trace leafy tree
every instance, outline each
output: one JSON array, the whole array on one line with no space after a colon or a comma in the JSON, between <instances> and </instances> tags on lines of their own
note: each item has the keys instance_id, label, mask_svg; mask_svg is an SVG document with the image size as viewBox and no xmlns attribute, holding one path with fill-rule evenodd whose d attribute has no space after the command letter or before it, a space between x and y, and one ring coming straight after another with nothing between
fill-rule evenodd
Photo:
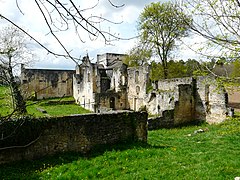
<instances>
[{"instance_id":1,"label":"leafy tree","mask_svg":"<svg viewBox=\"0 0 240 180\"><path fill-rule=\"evenodd\" d=\"M209 66L207 67L212 68L212 64L208 63L210 62L205 62L204 66L197 61L193 59L189 59L188 61L184 62L183 60L177 61L170 60L168 63L168 77L166 78L178 78L195 76L200 75L207 75L206 71L207 73L208 71L203 67L205 66ZM161 63L152 62L151 64L151 68L150 79L153 81L164 79L163 67L162 67Z\"/></svg>"},{"instance_id":2,"label":"leafy tree","mask_svg":"<svg viewBox=\"0 0 240 180\"><path fill-rule=\"evenodd\" d=\"M188 62L187 60L185 64L186 70L186 76L189 76L187 77L191 76L196 75L197 72L201 71L202 68L201 65L197 60L193 59L188 59Z\"/></svg>"},{"instance_id":3,"label":"leafy tree","mask_svg":"<svg viewBox=\"0 0 240 180\"><path fill-rule=\"evenodd\" d=\"M161 63L158 63L154 61L153 62L152 60L151 65L150 80L152 81L156 81L162 79L164 79L163 67Z\"/></svg>"},{"instance_id":4,"label":"leafy tree","mask_svg":"<svg viewBox=\"0 0 240 180\"><path fill-rule=\"evenodd\" d=\"M186 71L187 71L184 61L180 60L181 61L176 61L170 60L168 64L168 78L181 78L186 76Z\"/></svg>"},{"instance_id":5,"label":"leafy tree","mask_svg":"<svg viewBox=\"0 0 240 180\"><path fill-rule=\"evenodd\" d=\"M232 61L233 66L233 70L231 74L231 77L236 78L236 77L240 77L240 60L238 59L236 59L233 63Z\"/></svg>"},{"instance_id":6,"label":"leafy tree","mask_svg":"<svg viewBox=\"0 0 240 180\"><path fill-rule=\"evenodd\" d=\"M137 46L132 48L129 52L124 61L124 63L128 65L129 67L136 66L142 66L147 63L148 63L149 59L150 61L151 55L151 50L149 50L145 48L140 45Z\"/></svg>"},{"instance_id":7,"label":"leafy tree","mask_svg":"<svg viewBox=\"0 0 240 180\"><path fill-rule=\"evenodd\" d=\"M152 50L154 54L160 58L163 69L163 77L166 78L168 77L168 60L171 53L176 46L176 41L183 37L185 37L188 35L188 31L191 24L191 18L183 13L176 5L169 2L163 3L158 2L156 3L152 3L145 7L139 18L139 22L138 26L141 37L142 43L146 45L150 49Z\"/></svg>"},{"instance_id":8,"label":"leafy tree","mask_svg":"<svg viewBox=\"0 0 240 180\"><path fill-rule=\"evenodd\" d=\"M26 46L26 36L18 29L12 26L10 26L3 28L0 32L0 72L1 70L0 77L1 81L5 84L10 85L9 86L11 90L12 99L14 107L14 111L18 113L19 114L24 114L27 112L26 109L26 104L24 100L19 87L19 83L16 80L14 73L14 69L19 65L22 63L27 63L29 59L30 60L32 55L28 48Z\"/></svg>"}]
</instances>

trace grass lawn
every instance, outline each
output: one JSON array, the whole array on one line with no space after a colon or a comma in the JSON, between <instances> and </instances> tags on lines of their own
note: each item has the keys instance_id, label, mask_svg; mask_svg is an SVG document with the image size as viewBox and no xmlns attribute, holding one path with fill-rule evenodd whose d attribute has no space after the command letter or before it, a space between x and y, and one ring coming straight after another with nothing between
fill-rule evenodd
<instances>
[{"instance_id":1,"label":"grass lawn","mask_svg":"<svg viewBox=\"0 0 240 180\"><path fill-rule=\"evenodd\" d=\"M27 112L32 115L39 117L48 116L65 116L75 114L83 114L91 112L74 103L66 104L66 103L70 101L74 101L74 98L72 97L66 97L64 98L57 98L49 99L38 101L28 101L27 104ZM43 113L37 110L37 108L39 108L46 111L48 113Z\"/></svg>"},{"instance_id":2,"label":"grass lawn","mask_svg":"<svg viewBox=\"0 0 240 180\"><path fill-rule=\"evenodd\" d=\"M63 98L55 98L43 100L35 101L27 101L27 111L29 115L32 115L37 117L52 116L63 116L75 114L82 114L91 112L87 110L74 103L74 97L65 97ZM10 91L8 87L4 86L0 86L0 117L5 116L9 114L13 111L11 100ZM42 112L36 109L40 109L39 108L46 111L48 113L42 113ZM73 103L66 103L70 101L72 101Z\"/></svg>"},{"instance_id":3,"label":"grass lawn","mask_svg":"<svg viewBox=\"0 0 240 180\"><path fill-rule=\"evenodd\" d=\"M158 130L149 132L148 140L148 144L122 144L105 149L101 149L100 153L94 153L90 156L86 157L76 153L71 153L61 154L34 161L24 161L12 164L0 166L0 179L122 179L195 179L234 179L234 177L240 176L240 118L235 118L218 125L209 125L205 124L198 126L191 126L182 128L166 129ZM206 130L206 132L194 134L194 131L201 128Z\"/></svg>"},{"instance_id":4,"label":"grass lawn","mask_svg":"<svg viewBox=\"0 0 240 180\"><path fill-rule=\"evenodd\" d=\"M12 103L10 95L10 89L8 87L4 86L1 86L0 84L0 117L3 116L4 116L11 113L12 111Z\"/></svg>"}]
</instances>

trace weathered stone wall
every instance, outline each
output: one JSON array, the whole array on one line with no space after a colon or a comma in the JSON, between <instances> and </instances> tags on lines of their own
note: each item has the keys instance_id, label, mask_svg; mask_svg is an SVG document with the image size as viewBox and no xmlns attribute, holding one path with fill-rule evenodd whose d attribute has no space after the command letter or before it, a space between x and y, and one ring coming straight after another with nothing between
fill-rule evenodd
<instances>
[{"instance_id":1,"label":"weathered stone wall","mask_svg":"<svg viewBox=\"0 0 240 180\"><path fill-rule=\"evenodd\" d=\"M155 83L155 87L153 88L158 89L163 91L167 91L175 89L179 84L192 84L192 77L188 77L184 78L179 78L169 79L158 81Z\"/></svg>"},{"instance_id":2,"label":"weathered stone wall","mask_svg":"<svg viewBox=\"0 0 240 180\"><path fill-rule=\"evenodd\" d=\"M171 79L156 82L153 92L149 93L145 101L148 111L151 114L159 116L159 118L149 120L149 127L155 130L154 126L161 127L169 126L171 124L175 126L192 122L197 121L205 121L208 123L219 123L225 120L227 115L227 97L224 88L219 86L214 78L208 77L199 77L195 78L191 78ZM171 116L164 117L167 111Z\"/></svg>"},{"instance_id":3,"label":"weathered stone wall","mask_svg":"<svg viewBox=\"0 0 240 180\"><path fill-rule=\"evenodd\" d=\"M23 94L25 98L30 98L32 97L38 99L48 98L55 97L72 96L73 94L73 74L76 72L73 70L60 70L38 69L26 69L22 66L21 73L21 81L22 87L24 94Z\"/></svg>"},{"instance_id":4,"label":"weathered stone wall","mask_svg":"<svg viewBox=\"0 0 240 180\"><path fill-rule=\"evenodd\" d=\"M126 55L122 54L110 53L104 53L106 54L97 55L97 62L98 64L102 64L106 69L107 66L111 66L116 60L123 61L123 59L124 59Z\"/></svg>"},{"instance_id":5,"label":"weathered stone wall","mask_svg":"<svg viewBox=\"0 0 240 180\"><path fill-rule=\"evenodd\" d=\"M89 110L94 112L95 110L95 97L94 93L97 91L96 84L97 82L96 77L98 76L96 68L96 65L91 63L88 56L83 58L83 63L80 65L76 67L76 73L73 77L73 96L76 101L76 103Z\"/></svg>"},{"instance_id":6,"label":"weathered stone wall","mask_svg":"<svg viewBox=\"0 0 240 180\"><path fill-rule=\"evenodd\" d=\"M154 111L158 111L159 112L155 114L159 117L153 118L148 119L148 124L149 130L157 129L162 128L168 128L186 124L190 123L194 121L195 102L192 93L193 92L192 85L186 84L180 84L179 83L178 88L174 88L175 91L165 91L157 93L155 97L152 101L152 102L148 104L151 106L147 106L147 107L149 111L150 107L155 107ZM152 103L156 103L155 105ZM162 100L163 102L160 101ZM165 106L164 104L165 101Z\"/></svg>"},{"instance_id":7,"label":"weathered stone wall","mask_svg":"<svg viewBox=\"0 0 240 180\"><path fill-rule=\"evenodd\" d=\"M16 130L21 130L22 134L17 132L12 134L11 138L15 138L13 144L6 148L6 143L10 143L9 139L4 142L1 140L8 136L4 130L4 122L0 127L1 131L5 136L0 140L0 164L25 159L34 159L42 157L46 155L51 155L57 153L70 151L74 151L83 153L87 153L95 147L99 145L112 144L128 141L132 142L135 141L140 141L147 142L147 113L141 112L115 112L110 114L93 114L74 116L44 119L36 119L27 123L22 123L20 128ZM26 143L21 145L21 138L27 138L36 137L33 141L31 138L30 142L24 142ZM17 144L17 146L11 148L10 146L13 146ZM13 136L17 134L17 138ZM33 128L37 128L37 131ZM16 142L17 139L20 142Z\"/></svg>"},{"instance_id":8,"label":"weathered stone wall","mask_svg":"<svg viewBox=\"0 0 240 180\"><path fill-rule=\"evenodd\" d=\"M240 112L240 88L239 86L236 86L232 87L228 87L227 91L228 93L228 98L229 106L233 108L235 109L233 110Z\"/></svg>"},{"instance_id":9,"label":"weathered stone wall","mask_svg":"<svg viewBox=\"0 0 240 180\"><path fill-rule=\"evenodd\" d=\"M176 106L176 102L180 101L179 100L180 95L183 100L188 98L192 98L192 78L188 77L190 78L183 78L169 79L158 81L152 84L154 89L149 93L148 93L146 98L145 99L146 106L150 114L152 114L162 116L162 112L166 111L167 110L174 110ZM184 89L179 89L179 85L187 85L188 88ZM177 105L180 107L178 108L182 108L181 105L183 105L183 109L185 104L181 103ZM185 92L183 91L188 90Z\"/></svg>"},{"instance_id":10,"label":"weathered stone wall","mask_svg":"<svg viewBox=\"0 0 240 180\"><path fill-rule=\"evenodd\" d=\"M125 92L119 92L117 93L113 91L109 91L105 93L100 93L96 94L96 100L97 98L99 103L98 106L99 107L98 110L99 112L103 112L115 110L126 110L128 106L127 101L127 97Z\"/></svg>"},{"instance_id":11,"label":"weathered stone wall","mask_svg":"<svg viewBox=\"0 0 240 180\"><path fill-rule=\"evenodd\" d=\"M139 110L139 108L143 107L145 104L144 100L147 94L146 93L147 84L149 80L148 75L149 77L149 67L147 66L141 66L137 67L132 67L128 68L128 100L130 108L131 109L137 111Z\"/></svg>"},{"instance_id":12,"label":"weathered stone wall","mask_svg":"<svg viewBox=\"0 0 240 180\"><path fill-rule=\"evenodd\" d=\"M100 55L98 57L98 63L91 63L91 62L88 56L84 57L83 58L82 64L76 67L76 73L73 78L73 95L77 103L83 107L91 111L95 112L99 112L113 110L119 110L128 109L127 96L127 66L119 59L124 57L124 55L107 53L108 54Z\"/></svg>"},{"instance_id":13,"label":"weathered stone wall","mask_svg":"<svg viewBox=\"0 0 240 180\"><path fill-rule=\"evenodd\" d=\"M174 125L178 125L190 123L190 122L195 120L194 115L195 117L195 101L193 93L193 85L185 84L179 84L178 87L179 97L177 101L175 101L174 116Z\"/></svg>"},{"instance_id":14,"label":"weathered stone wall","mask_svg":"<svg viewBox=\"0 0 240 180\"><path fill-rule=\"evenodd\" d=\"M227 94L225 90L225 89L217 84L217 81L212 78L201 77L197 77L196 80L196 95L195 100L196 102L195 119L200 120L204 120L209 123L218 123L222 122L226 119L227 111Z\"/></svg>"}]
</instances>

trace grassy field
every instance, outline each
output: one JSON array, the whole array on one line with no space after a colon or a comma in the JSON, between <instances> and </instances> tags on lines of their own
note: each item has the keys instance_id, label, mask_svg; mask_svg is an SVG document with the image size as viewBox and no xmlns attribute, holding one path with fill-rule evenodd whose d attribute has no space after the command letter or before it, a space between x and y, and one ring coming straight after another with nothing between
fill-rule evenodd
<instances>
[{"instance_id":1,"label":"grassy field","mask_svg":"<svg viewBox=\"0 0 240 180\"><path fill-rule=\"evenodd\" d=\"M0 179L122 179L191 179L197 179L201 180L206 179L234 179L234 177L240 176L240 118L235 118L218 125L209 125L205 124L198 126L192 126L181 128L156 130L156 131L149 131L148 144L122 144L104 149L87 157L82 156L76 153L61 154L34 161L23 161L18 163L0 166ZM204 133L193 133L199 129L205 129Z\"/></svg>"},{"instance_id":2,"label":"grassy field","mask_svg":"<svg viewBox=\"0 0 240 180\"><path fill-rule=\"evenodd\" d=\"M27 101L27 111L29 115L32 115L37 117L52 116L60 116L76 114L82 114L91 112L87 110L74 103L74 98L72 97L65 97L63 98L57 98L49 99L38 101ZM11 101L10 91L7 87L1 86L0 87L0 116L5 116L9 114L13 111ZM46 112L47 113L43 113L37 109L45 110ZM67 102L72 102L73 103L69 103Z\"/></svg>"},{"instance_id":3,"label":"grassy field","mask_svg":"<svg viewBox=\"0 0 240 180\"><path fill-rule=\"evenodd\" d=\"M27 104L27 110L29 114L39 117L48 116L65 116L75 114L83 114L91 112L89 111L74 103L74 102L74 98L72 97L66 97L64 98L59 98L49 99L38 101L28 101ZM48 113L42 113L42 112L36 109L40 109L39 108L46 111ZM71 101L73 102L68 104L68 102L72 102Z\"/></svg>"},{"instance_id":4,"label":"grassy field","mask_svg":"<svg viewBox=\"0 0 240 180\"><path fill-rule=\"evenodd\" d=\"M10 89L4 86L0 86L0 116L4 116L11 113L12 111L12 102L10 96Z\"/></svg>"}]
</instances>

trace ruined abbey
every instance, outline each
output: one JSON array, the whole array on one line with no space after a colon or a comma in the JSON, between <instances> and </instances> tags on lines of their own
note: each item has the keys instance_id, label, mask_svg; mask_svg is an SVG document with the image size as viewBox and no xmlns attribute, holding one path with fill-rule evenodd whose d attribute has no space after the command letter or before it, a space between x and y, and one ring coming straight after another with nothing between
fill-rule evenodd
<instances>
[{"instance_id":1,"label":"ruined abbey","mask_svg":"<svg viewBox=\"0 0 240 180\"><path fill-rule=\"evenodd\" d=\"M121 54L106 53L102 55L98 55L96 63L92 63L87 56L83 57L81 64L77 65L75 70L51 70L29 69L22 67L21 78L23 88L26 93L25 97L33 97L37 99L52 97L73 96L76 102L85 108L97 113L115 110L132 110L136 111L144 109L148 111L149 114L159 118L158 123L170 124L169 126L187 123L196 120L206 121L212 123L221 122L226 119L227 111L227 95L223 88L217 86L216 81L210 77L198 77L194 78L190 77L186 78L169 79L155 82L152 83L152 89L147 92L147 84L149 84L149 66L129 67L123 62L125 55Z\"/></svg>"}]
</instances>

